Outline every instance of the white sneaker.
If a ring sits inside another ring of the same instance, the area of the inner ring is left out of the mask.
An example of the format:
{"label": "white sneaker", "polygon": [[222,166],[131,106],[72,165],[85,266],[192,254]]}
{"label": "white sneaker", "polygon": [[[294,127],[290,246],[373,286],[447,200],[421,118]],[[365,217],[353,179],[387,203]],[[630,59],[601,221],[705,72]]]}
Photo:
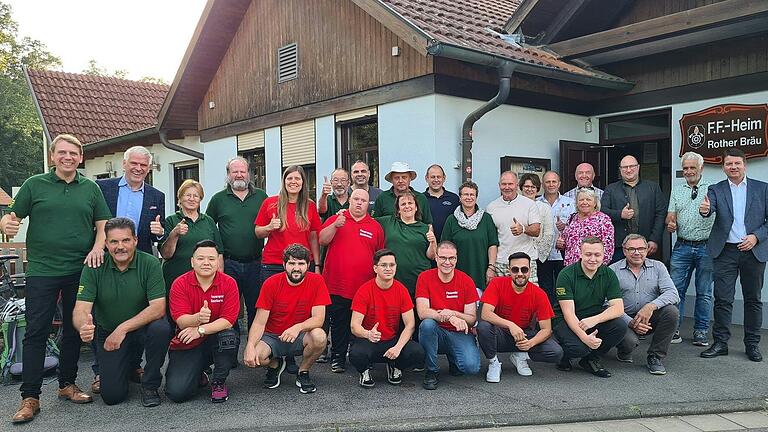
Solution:
{"label": "white sneaker", "polygon": [[502,367],[502,363],[497,360],[499,359],[490,359],[488,369],[486,376],[486,381],[490,383],[496,383],[500,382],[500,378]]}
{"label": "white sneaker", "polygon": [[510,359],[513,365],[516,369],[518,374],[522,376],[530,376],[533,374],[528,364],[529,354],[522,352],[514,352],[510,354]]}

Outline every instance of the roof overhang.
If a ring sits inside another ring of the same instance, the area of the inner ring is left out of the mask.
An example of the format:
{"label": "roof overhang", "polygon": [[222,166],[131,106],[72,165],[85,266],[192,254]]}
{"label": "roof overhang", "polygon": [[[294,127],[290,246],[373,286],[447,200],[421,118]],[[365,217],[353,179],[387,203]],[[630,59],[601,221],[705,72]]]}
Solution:
{"label": "roof overhang", "polygon": [[33,100],[37,114],[43,129],[46,141],[48,143],[52,142],[52,138],[48,127],[42,112],[37,95],[32,84],[27,67],[23,65],[23,70],[26,82]]}

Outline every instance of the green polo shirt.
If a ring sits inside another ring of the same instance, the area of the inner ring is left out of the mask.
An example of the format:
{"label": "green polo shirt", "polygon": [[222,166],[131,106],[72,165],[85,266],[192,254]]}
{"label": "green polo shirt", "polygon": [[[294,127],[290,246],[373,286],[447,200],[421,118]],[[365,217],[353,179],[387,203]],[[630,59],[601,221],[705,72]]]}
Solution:
{"label": "green polo shirt", "polygon": [[428,225],[419,221],[407,225],[394,216],[385,216],[376,219],[382,226],[385,236],[385,247],[391,250],[395,253],[397,266],[395,278],[406,286],[412,298],[415,298],[416,281],[420,273],[431,268],[431,262],[426,256],[428,244],[426,237],[428,230]]}
{"label": "green polo shirt", "polygon": [[7,211],[14,212],[19,219],[29,217],[26,245],[28,253],[28,263],[27,276],[65,276],[80,273],[83,267],[83,261],[93,247],[95,236],[95,221],[109,220],[112,216],[99,187],[91,180],[77,173],[73,181],[68,183],[57,176],[53,167],[50,172],[33,176],[25,181]]}
{"label": "green polo shirt", "polygon": [[217,224],[223,245],[223,256],[243,262],[260,260],[265,241],[256,237],[254,222],[263,202],[267,198],[267,194],[259,188],[250,188],[246,197],[242,201],[232,190],[228,185],[224,190],[218,192],[211,198],[205,213]]}
{"label": "green polo shirt", "polygon": [[457,246],[457,259],[456,268],[468,274],[473,280],[476,287],[484,290],[487,284],[486,275],[488,267],[488,252],[489,246],[499,246],[498,232],[491,215],[484,212],[481,219],[475,230],[462,228],[453,214],[448,217],[442,231],[441,241],[451,241]]}
{"label": "green polo shirt", "polygon": [[332,193],[326,197],[327,208],[326,212],[318,213],[324,223],[329,217],[330,217],[338,213],[340,210],[349,208],[350,201],[348,195],[347,201],[342,205]]}
{"label": "green polo shirt", "polygon": [[81,275],[77,298],[78,300],[93,303],[98,326],[110,332],[115,330],[117,326],[137,315],[149,305],[149,301],[165,297],[165,286],[159,260],[153,256],[136,249],[134,258],[124,271],[120,271],[109,254],[105,255],[104,263],[97,268],[84,267]]}
{"label": "green polo shirt", "polygon": [[188,226],[188,234],[178,237],[174,254],[170,259],[164,259],[162,266],[164,279],[165,279],[166,291],[170,292],[171,285],[175,279],[191,269],[191,259],[194,247],[196,243],[202,240],[212,240],[217,244],[220,251],[223,250],[220,234],[215,222],[212,218],[201,212],[195,222],[185,216],[179,211],[166,218],[164,226],[167,233],[169,232],[184,218]]}
{"label": "green polo shirt", "polygon": [[[584,274],[580,261],[564,268],[559,274],[556,284],[555,292],[558,300],[573,300],[575,305],[575,314],[580,319],[596,315],[602,312],[605,308],[605,303],[609,300],[622,299],[622,293],[617,276],[611,269],[602,264],[591,279]],[[555,317],[552,325],[556,325],[563,321],[563,314],[558,302],[554,305]]]}
{"label": "green polo shirt", "polygon": [[[396,197],[394,191],[394,186],[388,190],[382,192],[376,200],[372,216],[376,217],[376,218],[384,216],[393,215],[396,201]],[[425,196],[421,193],[416,191],[411,187],[408,189],[414,194],[421,216],[420,220],[426,224],[432,224],[433,220],[428,202]]]}

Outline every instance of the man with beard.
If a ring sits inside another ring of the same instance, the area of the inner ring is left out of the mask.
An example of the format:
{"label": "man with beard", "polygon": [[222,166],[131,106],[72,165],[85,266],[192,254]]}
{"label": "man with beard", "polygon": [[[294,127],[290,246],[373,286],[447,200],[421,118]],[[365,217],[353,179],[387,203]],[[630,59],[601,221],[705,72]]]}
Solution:
{"label": "man with beard", "polygon": [[264,387],[272,389],[280,386],[280,377],[286,366],[283,357],[303,356],[295,383],[303,394],[316,392],[316,387],[309,375],[310,368],[325,349],[327,340],[325,333],[322,329],[326,306],[331,303],[327,288],[322,275],[308,271],[310,251],[300,244],[291,244],[283,252],[283,263],[285,272],[273,275],[264,282],[257,303],[256,319],[250,330],[243,360],[247,367],[267,367]]}
{"label": "man with beard", "polygon": [[408,191],[412,193],[416,201],[417,207],[421,214],[421,222],[428,224],[432,224],[433,220],[430,208],[426,198],[423,194],[416,191],[411,187],[411,183],[417,176],[416,171],[412,170],[407,163],[401,162],[394,162],[389,173],[385,174],[385,180],[393,184],[391,189],[382,192],[376,200],[372,214],[376,218],[395,214],[395,205],[397,197]]}
{"label": "man with beard", "polygon": [[[129,388],[128,379],[133,367],[134,354],[139,347],[145,352],[147,362],[142,378],[141,401],[146,408],[159,405],[161,401],[158,392],[162,379],[160,370],[164,363],[171,334],[170,326],[165,318],[165,286],[160,264],[157,258],[136,249],[137,241],[134,222],[127,218],[112,218],[105,225],[107,254],[104,264],[97,268],[85,267],[81,276],[77,302],[73,314],[73,324],[84,342],[96,341],[96,353],[101,369],[101,396],[105,404],[112,405],[122,402],[127,396]],[[92,312],[94,307],[97,313],[95,326]]]}
{"label": "man with beard", "polygon": [[520,376],[531,376],[532,372],[527,362],[529,358],[538,362],[556,363],[560,361],[564,353],[552,336],[552,328],[551,319],[554,314],[547,295],[541,288],[529,281],[531,258],[521,251],[508,256],[508,263],[511,276],[498,277],[491,280],[482,297],[482,320],[477,325],[478,341],[480,346],[489,362],[486,381],[492,383],[499,383],[502,368],[497,356],[498,352],[511,352],[510,359]]}
{"label": "man with beard", "polygon": [[205,212],[218,226],[223,245],[224,265],[224,272],[236,280],[240,294],[244,298],[249,329],[255,317],[256,309],[255,305],[259,294],[259,275],[261,264],[261,255],[265,240],[256,237],[253,227],[254,221],[267,195],[263,190],[255,187],[251,182],[249,164],[247,160],[241,157],[236,157],[228,161],[226,168],[227,176],[226,180],[227,186],[212,197]]}
{"label": "man with beard", "polygon": [[349,200],[350,195],[349,190],[350,177],[348,172],[342,168],[338,168],[332,172],[330,183],[326,176],[322,189],[321,197],[318,202],[318,212],[324,223],[330,217],[337,214],[341,210],[348,209],[350,205]]}
{"label": "man with beard", "polygon": [[369,198],[369,202],[368,211],[370,214],[373,210],[375,202],[379,195],[381,194],[382,190],[370,184],[369,185],[370,175],[370,170],[368,165],[364,161],[358,160],[351,166],[352,190],[361,189],[367,191]]}

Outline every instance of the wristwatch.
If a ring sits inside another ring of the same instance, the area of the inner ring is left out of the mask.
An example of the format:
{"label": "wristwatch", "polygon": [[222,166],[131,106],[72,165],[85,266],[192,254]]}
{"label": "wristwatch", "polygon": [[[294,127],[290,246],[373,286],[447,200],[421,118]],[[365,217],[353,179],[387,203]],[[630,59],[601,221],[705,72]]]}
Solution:
{"label": "wristwatch", "polygon": [[205,330],[203,326],[198,326],[197,328],[197,332],[202,336],[204,336],[206,334]]}

